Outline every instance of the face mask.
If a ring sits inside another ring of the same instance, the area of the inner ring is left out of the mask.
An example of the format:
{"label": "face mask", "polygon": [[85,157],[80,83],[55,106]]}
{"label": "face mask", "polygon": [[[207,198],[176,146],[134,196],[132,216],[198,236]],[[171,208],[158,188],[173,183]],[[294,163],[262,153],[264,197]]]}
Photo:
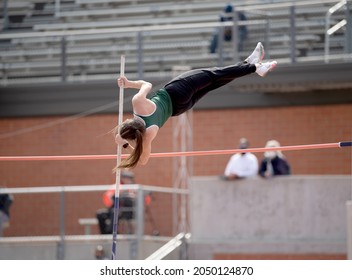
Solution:
{"label": "face mask", "polygon": [[268,151],[264,153],[264,156],[271,159],[276,157],[276,155],[277,155],[275,151]]}

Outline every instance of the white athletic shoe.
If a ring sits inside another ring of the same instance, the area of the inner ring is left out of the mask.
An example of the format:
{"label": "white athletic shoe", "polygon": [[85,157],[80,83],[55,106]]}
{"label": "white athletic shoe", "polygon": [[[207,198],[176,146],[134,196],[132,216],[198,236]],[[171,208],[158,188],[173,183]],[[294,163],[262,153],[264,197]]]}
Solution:
{"label": "white athletic shoe", "polygon": [[263,77],[266,76],[267,73],[273,70],[274,70],[277,65],[277,61],[271,61],[269,62],[261,63],[258,65],[257,66],[256,72],[259,76]]}
{"label": "white athletic shoe", "polygon": [[250,56],[246,59],[244,60],[251,64],[261,63],[264,58],[264,54],[265,54],[264,48],[261,42],[258,42],[256,47]]}

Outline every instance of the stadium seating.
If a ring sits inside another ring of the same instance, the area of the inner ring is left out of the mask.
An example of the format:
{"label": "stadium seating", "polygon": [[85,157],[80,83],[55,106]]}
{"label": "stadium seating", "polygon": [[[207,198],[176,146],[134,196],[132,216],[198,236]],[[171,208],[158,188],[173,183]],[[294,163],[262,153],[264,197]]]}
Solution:
{"label": "stadium seating", "polygon": [[[8,11],[9,19],[7,28],[2,34],[13,34],[21,32],[38,32],[31,36],[19,36],[9,39],[0,39],[0,83],[4,84],[37,81],[60,81],[62,77],[62,56],[63,47],[61,35],[65,34],[65,74],[68,81],[83,81],[87,78],[103,79],[116,72],[121,54],[125,54],[128,61],[128,72],[137,73],[141,65],[138,57],[143,56],[143,70],[146,75],[161,75],[171,72],[174,65],[189,65],[193,67],[214,66],[220,63],[218,55],[209,53],[209,45],[211,37],[219,20],[219,15],[228,1],[215,1],[199,0],[174,2],[153,0],[117,1],[99,0],[61,0],[59,8],[53,0],[8,1]],[[238,54],[238,59],[243,59],[251,52],[257,41],[261,41],[265,44],[268,56],[286,62],[290,62],[292,40],[291,36],[290,7],[286,5],[270,8],[270,4],[257,5],[263,1],[244,1],[236,1],[238,8],[246,13],[248,20],[238,22],[242,25],[247,25],[248,37],[244,43],[244,50]],[[299,62],[312,55],[322,57],[324,48],[325,18],[326,12],[335,1],[322,0],[321,3],[313,0],[311,5],[297,6],[295,10],[295,47],[294,54]],[[344,34],[340,30],[332,39],[330,44],[332,53],[341,53],[344,46],[343,42]],[[231,63],[234,56],[233,44],[225,41],[222,56],[223,63]],[[163,26],[174,26],[194,23],[191,28],[162,29]],[[331,21],[337,22],[344,14],[338,13]],[[107,29],[114,29],[113,33],[100,32]],[[49,36],[34,37],[44,32]],[[86,34],[70,34],[79,30]],[[2,13],[2,26],[5,20]]]}

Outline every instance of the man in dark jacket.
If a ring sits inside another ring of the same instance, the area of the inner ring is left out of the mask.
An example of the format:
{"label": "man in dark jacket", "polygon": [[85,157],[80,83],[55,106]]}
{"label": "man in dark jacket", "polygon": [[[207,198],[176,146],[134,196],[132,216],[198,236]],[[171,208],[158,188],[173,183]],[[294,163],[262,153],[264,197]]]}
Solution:
{"label": "man in dark jacket", "polygon": [[[242,25],[238,27],[238,38],[236,38],[238,47],[238,51],[242,51],[243,49],[243,43],[247,37],[247,26],[243,25]],[[226,22],[233,21],[234,17],[233,18],[234,12],[233,7],[231,4],[227,4],[224,9],[224,13],[220,15],[220,22]],[[209,47],[210,53],[215,53],[217,49],[218,45],[218,39],[219,31],[217,30],[213,35],[211,42]],[[226,26],[224,29],[224,41],[228,42],[232,40],[232,26]],[[238,20],[243,21],[247,20],[247,19],[246,15],[242,12],[238,12]]]}
{"label": "man in dark jacket", "polygon": [[0,237],[4,236],[3,235],[3,231],[4,227],[8,224],[10,216],[10,212],[9,211],[10,207],[13,202],[13,198],[11,195],[7,194],[0,194]]}

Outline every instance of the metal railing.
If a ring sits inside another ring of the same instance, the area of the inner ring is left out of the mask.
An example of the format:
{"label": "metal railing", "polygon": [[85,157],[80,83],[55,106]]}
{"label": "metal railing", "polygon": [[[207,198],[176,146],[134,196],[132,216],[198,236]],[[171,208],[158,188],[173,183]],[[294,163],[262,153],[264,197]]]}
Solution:
{"label": "metal railing", "polygon": [[180,253],[177,259],[183,260],[188,259],[188,252],[187,248],[188,240],[190,239],[191,235],[191,234],[180,233],[152,254],[145,259],[148,260],[161,260],[166,258],[175,251],[175,250],[180,248]]}
{"label": "metal railing", "polygon": [[[67,186],[45,187],[13,188],[0,188],[0,194],[4,193],[11,194],[15,197],[16,208],[21,208],[26,201],[16,198],[17,195],[39,195],[58,194],[59,196],[58,205],[52,205],[52,208],[58,209],[59,216],[57,220],[53,217],[52,221],[59,221],[59,230],[58,235],[50,236],[39,236],[31,235],[23,237],[7,237],[11,242],[15,242],[18,238],[22,243],[24,239],[43,240],[54,242],[57,242],[57,255],[58,259],[65,259],[65,245],[68,240],[73,238],[75,236],[68,233],[66,228],[67,220],[67,208],[72,207],[65,196],[70,193],[84,193],[105,191],[111,189],[114,185],[95,185],[93,186]],[[188,195],[189,191],[180,189],[132,184],[120,185],[120,191],[130,190],[136,192],[136,202],[134,210],[135,224],[135,230],[134,234],[123,235],[119,234],[118,240],[126,239],[131,241],[130,255],[132,259],[143,259],[143,244],[145,237],[145,211],[146,207],[145,202],[145,194],[152,193],[175,195]],[[25,217],[26,222],[31,223],[35,223],[35,221],[38,217]],[[159,239],[163,237],[159,236],[150,236],[149,238]],[[13,216],[12,214],[10,225],[19,221],[13,221]],[[101,236],[106,239],[106,234]],[[44,211],[50,211],[48,208]],[[24,225],[22,226],[26,227],[29,225]],[[2,238],[3,242],[6,238]],[[89,237],[85,235],[84,238]],[[35,220],[31,221],[31,218]],[[47,227],[51,225],[46,225]]]}
{"label": "metal railing", "polygon": [[[342,0],[329,9],[326,14],[325,33],[325,62],[327,63],[329,62],[330,44],[330,37],[335,33],[342,28],[348,24],[346,23],[352,21],[351,12],[352,12],[349,7],[348,2],[347,0]],[[341,9],[345,9],[346,13],[346,18],[342,19],[331,27],[331,19],[332,15]],[[347,35],[351,32],[348,28],[346,34],[346,52],[350,51],[348,45],[350,45],[349,40],[350,42],[351,36]]]}

